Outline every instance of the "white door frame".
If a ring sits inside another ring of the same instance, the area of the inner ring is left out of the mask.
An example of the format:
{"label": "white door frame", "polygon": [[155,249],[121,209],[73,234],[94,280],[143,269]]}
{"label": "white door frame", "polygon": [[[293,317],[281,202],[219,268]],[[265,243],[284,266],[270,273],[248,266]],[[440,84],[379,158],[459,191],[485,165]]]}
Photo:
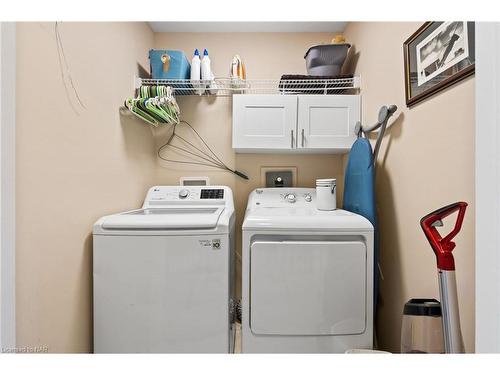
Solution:
{"label": "white door frame", "polygon": [[500,127],[500,23],[476,23],[476,159],[475,163],[476,171],[476,218],[475,222],[476,232],[475,248],[476,252],[476,337],[475,348],[478,353],[500,352]]}
{"label": "white door frame", "polygon": [[1,177],[0,190],[0,347],[1,351],[8,351],[14,349],[16,344],[15,295],[15,117],[16,107],[15,102],[16,72],[15,68],[16,60],[16,27],[15,23],[0,22],[0,173]]}

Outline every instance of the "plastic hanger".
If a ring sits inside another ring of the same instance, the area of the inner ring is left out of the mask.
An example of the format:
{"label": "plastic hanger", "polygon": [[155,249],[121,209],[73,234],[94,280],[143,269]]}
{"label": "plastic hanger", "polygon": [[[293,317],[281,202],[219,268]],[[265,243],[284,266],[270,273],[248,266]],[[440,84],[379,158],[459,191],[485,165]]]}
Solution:
{"label": "plastic hanger", "polygon": [[156,127],[159,125],[158,121],[148,113],[142,110],[138,107],[137,107],[136,103],[138,99],[128,99],[124,104],[130,111],[133,114],[137,117],[146,122]]}
{"label": "plastic hanger", "polygon": [[125,103],[126,107],[138,117],[152,125],[157,126],[162,123],[169,124],[177,124],[180,120],[180,110],[174,96],[171,88],[167,86],[161,86],[156,85],[152,86],[141,86],[139,89],[139,97],[135,99],[130,99]]}

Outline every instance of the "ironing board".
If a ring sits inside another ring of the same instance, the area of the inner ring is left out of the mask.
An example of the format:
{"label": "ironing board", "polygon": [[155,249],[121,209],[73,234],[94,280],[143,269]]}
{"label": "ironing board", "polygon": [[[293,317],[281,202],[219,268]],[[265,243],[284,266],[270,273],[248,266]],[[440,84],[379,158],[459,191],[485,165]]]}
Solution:
{"label": "ironing board", "polygon": [[374,313],[377,309],[377,300],[379,284],[378,264],[379,252],[379,239],[376,215],[375,194],[374,177],[375,177],[373,153],[372,148],[369,142],[366,138],[358,138],[354,143],[350,151],[347,166],[345,173],[343,204],[343,209],[361,215],[369,220],[372,224],[374,228]]}

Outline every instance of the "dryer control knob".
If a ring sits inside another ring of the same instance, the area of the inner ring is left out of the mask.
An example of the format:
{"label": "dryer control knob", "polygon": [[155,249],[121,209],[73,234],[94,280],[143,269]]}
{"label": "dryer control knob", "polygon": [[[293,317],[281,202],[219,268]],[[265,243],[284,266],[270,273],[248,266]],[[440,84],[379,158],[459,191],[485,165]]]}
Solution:
{"label": "dryer control knob", "polygon": [[189,191],[187,189],[183,189],[181,190],[180,190],[179,194],[179,198],[184,199],[188,197],[189,195]]}
{"label": "dryer control knob", "polygon": [[285,200],[290,203],[294,203],[296,202],[296,198],[295,194],[291,193],[290,193],[285,196]]}
{"label": "dryer control knob", "polygon": [[312,200],[312,198],[310,194],[306,194],[305,197],[304,196],[306,202],[311,202]]}

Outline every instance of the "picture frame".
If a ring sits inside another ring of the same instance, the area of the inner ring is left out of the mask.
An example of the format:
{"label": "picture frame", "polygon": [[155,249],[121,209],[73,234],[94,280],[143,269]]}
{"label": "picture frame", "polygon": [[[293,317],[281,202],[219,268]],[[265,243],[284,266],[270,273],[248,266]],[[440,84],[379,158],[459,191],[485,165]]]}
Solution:
{"label": "picture frame", "polygon": [[475,23],[463,21],[448,21],[446,22],[426,22],[412,35],[403,43],[405,79],[406,104],[409,108],[475,73]]}

